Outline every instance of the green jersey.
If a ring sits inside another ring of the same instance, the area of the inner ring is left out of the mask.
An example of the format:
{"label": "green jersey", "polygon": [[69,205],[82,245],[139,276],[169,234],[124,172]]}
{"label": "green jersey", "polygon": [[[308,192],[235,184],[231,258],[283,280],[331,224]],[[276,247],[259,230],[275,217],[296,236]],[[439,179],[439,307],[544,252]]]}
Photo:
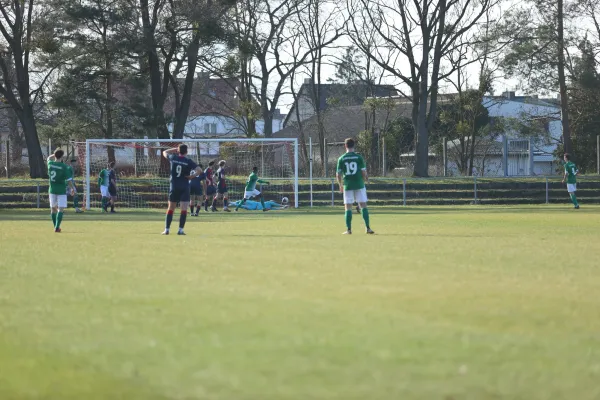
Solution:
{"label": "green jersey", "polygon": [[349,152],[339,157],[337,164],[337,172],[343,176],[343,182],[344,190],[359,190],[365,187],[362,171],[366,170],[364,159],[358,154],[354,152]]}
{"label": "green jersey", "polygon": [[259,179],[257,174],[253,172],[249,175],[247,182],[246,183],[245,191],[250,192],[255,190],[257,182],[258,183],[267,183],[268,185],[268,182]]}
{"label": "green jersey", "polygon": [[71,176],[67,165],[61,162],[52,161],[48,160],[49,190],[49,194],[62,195],[66,195],[67,191],[67,181]]}
{"label": "green jersey", "polygon": [[66,180],[73,179],[74,179],[74,171],[72,167],[73,166],[67,165],[67,170],[69,174],[69,178]]}
{"label": "green jersey", "polygon": [[110,171],[107,169],[103,169],[100,173],[99,175],[98,182],[99,185],[102,186],[108,187],[110,182]]}
{"label": "green jersey", "polygon": [[569,161],[564,164],[565,173],[567,174],[567,183],[571,184],[575,184],[576,182],[576,175],[578,171],[576,166],[573,162]]}

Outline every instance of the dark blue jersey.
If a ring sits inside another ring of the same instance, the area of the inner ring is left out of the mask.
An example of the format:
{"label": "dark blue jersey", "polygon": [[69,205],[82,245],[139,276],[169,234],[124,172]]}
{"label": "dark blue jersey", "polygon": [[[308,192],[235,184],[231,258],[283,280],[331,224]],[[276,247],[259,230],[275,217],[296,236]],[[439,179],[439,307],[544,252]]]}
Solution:
{"label": "dark blue jersey", "polygon": [[112,168],[109,172],[109,187],[111,186],[115,186],[116,184],[116,174],[114,170]]}
{"label": "dark blue jersey", "polygon": [[197,176],[190,180],[190,187],[200,188],[202,187],[201,182],[202,181],[206,179],[206,176],[204,172],[202,172]]}
{"label": "dark blue jersey", "polygon": [[189,181],[187,178],[191,173],[191,171],[195,169],[197,165],[194,161],[186,157],[175,154],[170,154],[168,158],[170,162],[171,166],[171,170],[170,177],[171,187],[182,188],[189,188]]}
{"label": "dark blue jersey", "polygon": [[212,169],[212,168],[209,167],[205,169],[204,173],[206,181],[208,186],[213,186],[214,184],[214,179],[213,175],[214,173]]}
{"label": "dark blue jersey", "polygon": [[225,168],[222,167],[218,169],[217,174],[217,182],[219,187],[225,187],[226,185],[226,181]]}

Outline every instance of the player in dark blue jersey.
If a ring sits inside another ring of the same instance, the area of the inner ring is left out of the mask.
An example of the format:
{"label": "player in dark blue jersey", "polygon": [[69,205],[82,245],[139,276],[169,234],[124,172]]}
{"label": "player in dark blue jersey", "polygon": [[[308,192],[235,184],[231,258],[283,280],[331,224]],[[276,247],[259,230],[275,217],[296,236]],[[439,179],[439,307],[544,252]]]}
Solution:
{"label": "player in dark blue jersey", "polygon": [[177,203],[180,203],[181,212],[178,235],[185,235],[183,229],[186,221],[188,208],[190,200],[190,188],[189,181],[193,176],[202,172],[201,168],[197,166],[194,161],[186,157],[188,149],[186,144],[181,144],[176,148],[170,149],[163,152],[163,156],[170,161],[170,184],[168,208],[166,218],[166,226],[163,235],[168,235],[173,216]]}
{"label": "player in dark blue jersey", "polygon": [[219,163],[219,168],[216,173],[217,181],[217,193],[213,199],[213,202],[211,208],[212,211],[217,211],[216,205],[218,200],[222,198],[224,204],[223,211],[230,212],[228,205],[228,191],[226,181],[226,174],[225,167],[226,161],[222,159]]}
{"label": "player in dark blue jersey", "polygon": [[208,212],[209,199],[216,194],[216,187],[214,183],[214,167],[215,161],[210,161],[204,173],[206,181],[206,198],[204,202],[204,207],[206,212]]}
{"label": "player in dark blue jersey", "polygon": [[[207,190],[206,185],[206,177],[204,172],[202,172],[194,176],[189,182],[190,186],[191,204],[191,210],[193,216],[198,216],[202,206],[204,200],[206,200],[206,195]],[[200,164],[197,166],[202,170],[202,165]],[[196,210],[194,213],[194,204],[196,204]]]}

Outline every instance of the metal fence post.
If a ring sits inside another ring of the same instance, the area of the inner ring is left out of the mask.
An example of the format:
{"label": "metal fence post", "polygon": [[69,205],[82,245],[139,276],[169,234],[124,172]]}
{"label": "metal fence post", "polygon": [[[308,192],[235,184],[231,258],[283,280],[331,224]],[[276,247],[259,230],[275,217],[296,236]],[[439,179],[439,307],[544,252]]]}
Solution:
{"label": "metal fence post", "polygon": [[549,186],[548,177],[546,177],[545,180],[545,190],[546,200],[546,204],[549,204]]}
{"label": "metal fence post", "polygon": [[386,175],[387,168],[386,157],[386,149],[385,138],[386,137],[382,138],[382,166],[383,164],[382,170],[382,174],[384,178]]}
{"label": "metal fence post", "polygon": [[331,204],[332,208],[334,206],[335,194],[335,189],[334,180],[332,177],[331,182]]}
{"label": "metal fence post", "polygon": [[477,201],[477,178],[475,175],[474,180],[474,202],[476,205]]}
{"label": "metal fence post", "polygon": [[443,137],[443,155],[442,153],[443,159],[443,176],[446,177],[447,175],[447,137]]}
{"label": "metal fence post", "polygon": [[403,206],[406,206],[406,179],[403,179]]}
{"label": "metal fence post", "polygon": [[7,139],[5,148],[6,150],[5,159],[6,177],[7,179],[10,178],[10,171],[11,167],[10,162],[11,157],[10,148],[10,141],[8,140]]}
{"label": "metal fence post", "polygon": [[327,175],[328,159],[328,154],[327,141],[325,138],[323,142],[324,150],[324,160],[321,161],[323,161],[324,169],[324,176],[326,179]]}
{"label": "metal fence post", "polygon": [[508,163],[509,156],[508,155],[509,148],[508,144],[508,140],[505,134],[503,137],[503,147],[502,155],[503,173],[505,177],[507,177],[509,172]]}
{"label": "metal fence post", "polygon": [[41,184],[37,183],[37,207],[39,210],[40,206],[40,185]]}
{"label": "metal fence post", "polygon": [[312,209],[313,205],[313,152],[312,141],[312,137],[309,137],[309,175],[310,197],[310,206]]}

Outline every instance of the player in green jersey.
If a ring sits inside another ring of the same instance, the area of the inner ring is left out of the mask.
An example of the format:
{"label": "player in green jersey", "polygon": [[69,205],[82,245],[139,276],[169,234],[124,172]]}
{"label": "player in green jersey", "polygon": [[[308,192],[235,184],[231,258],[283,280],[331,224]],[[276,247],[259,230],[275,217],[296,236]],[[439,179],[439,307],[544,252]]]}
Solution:
{"label": "player in green jersey", "polygon": [[69,193],[73,198],[73,205],[75,209],[76,213],[80,213],[84,212],[79,208],[79,202],[78,195],[74,179],[74,168],[73,168],[76,163],[76,159],[71,159],[69,164],[66,164],[69,172],[70,178],[68,179],[71,183],[72,185],[72,189]]}
{"label": "player in green jersey", "polygon": [[67,206],[67,184],[70,190],[73,190],[73,185],[70,179],[71,175],[67,165],[62,162],[62,158],[64,155],[64,150],[56,149],[53,155],[49,156],[47,161],[49,180],[49,199],[53,224],[56,233],[61,233],[61,228],[60,227],[63,216],[63,211]]}
{"label": "player in green jersey", "polygon": [[578,173],[578,170],[576,166],[570,159],[570,155],[565,152],[564,157],[565,164],[564,165],[564,177],[562,183],[564,184],[566,179],[568,192],[576,210],[580,208],[575,194],[576,190],[576,177]]}
{"label": "player in green jersey", "polygon": [[111,197],[109,189],[110,183],[110,174],[114,163],[109,163],[106,168],[100,171],[98,179],[98,186],[99,184],[102,200],[102,213],[108,212],[108,207],[111,203]]}
{"label": "player in green jersey", "polygon": [[355,143],[353,139],[349,138],[345,140],[346,153],[338,159],[336,176],[340,189],[344,196],[345,216],[347,229],[343,234],[352,234],[351,224],[352,220],[352,211],[353,203],[356,201],[362,211],[362,215],[366,226],[366,234],[374,234],[370,227],[369,216],[367,205],[367,195],[365,183],[368,183],[368,177],[364,160],[360,155],[354,152]]}
{"label": "player in green jersey", "polygon": [[246,203],[246,201],[254,197],[259,196],[262,207],[263,212],[269,211],[265,205],[264,199],[262,193],[256,189],[256,183],[265,184],[269,184],[269,182],[259,179],[257,173],[258,169],[255,165],[252,170],[252,173],[250,174],[246,183],[245,191],[243,200],[236,204],[235,212]]}

